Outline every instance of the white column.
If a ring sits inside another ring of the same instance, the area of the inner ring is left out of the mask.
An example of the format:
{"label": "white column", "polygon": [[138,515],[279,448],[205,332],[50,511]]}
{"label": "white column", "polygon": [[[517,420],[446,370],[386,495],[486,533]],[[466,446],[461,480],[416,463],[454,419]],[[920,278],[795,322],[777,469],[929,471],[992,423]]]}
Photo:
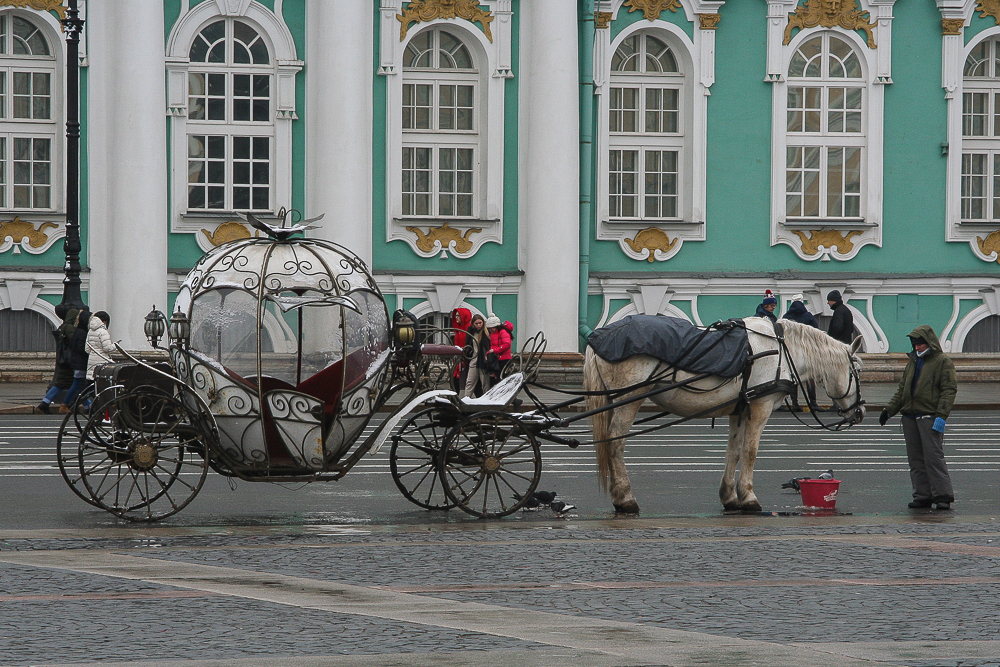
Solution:
{"label": "white column", "polygon": [[519,232],[521,265],[525,274],[519,302],[521,340],[540,330],[546,334],[551,352],[578,352],[579,228],[579,96],[577,3],[573,0],[547,0],[521,3],[521,38],[520,71],[515,74],[521,77],[520,194]]}
{"label": "white column", "polygon": [[92,310],[107,310],[112,317],[112,337],[122,339],[125,346],[140,349],[148,347],[142,331],[144,317],[154,304],[162,311],[167,311],[167,193],[164,36],[163,8],[160,0],[105,0],[88,4],[89,59],[88,134],[89,224],[90,305]]}
{"label": "white column", "polygon": [[372,257],[372,147],[373,17],[371,3],[352,0],[306,0],[307,11],[306,124],[305,215],[309,217],[325,214],[315,235],[341,244],[352,250],[370,266]]}

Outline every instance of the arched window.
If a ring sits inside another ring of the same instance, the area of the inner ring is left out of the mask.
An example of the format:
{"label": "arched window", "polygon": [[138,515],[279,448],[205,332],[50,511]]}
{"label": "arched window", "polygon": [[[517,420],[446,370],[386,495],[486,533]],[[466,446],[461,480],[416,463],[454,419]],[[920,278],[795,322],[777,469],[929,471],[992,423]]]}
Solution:
{"label": "arched window", "polygon": [[963,352],[996,353],[1000,351],[1000,315],[988,315],[975,324],[968,332],[965,337],[962,349]]}
{"label": "arched window", "polygon": [[272,109],[273,61],[263,37],[248,23],[238,19],[224,18],[209,23],[195,37],[189,51],[190,65],[187,84],[187,207],[188,211],[235,210],[269,211],[273,209],[274,113]]}
{"label": "arched window", "polygon": [[53,103],[53,92],[57,90],[56,61],[53,48],[40,27],[24,16],[12,13],[1,13],[0,18],[0,209],[12,210],[51,209],[56,207],[56,198],[53,193],[54,178],[53,155],[58,125]]}
{"label": "arched window", "polygon": [[823,219],[860,220],[864,217],[862,175],[866,145],[866,114],[865,103],[866,85],[859,56],[850,44],[831,33],[824,33],[804,41],[791,57],[787,78],[785,193],[785,212],[787,221]]}
{"label": "arched window", "polygon": [[432,28],[419,33],[409,42],[403,54],[403,70],[401,127],[403,133],[401,175],[402,216],[470,218],[478,214],[477,170],[481,157],[479,114],[481,89],[480,72],[469,48],[456,36],[441,28]]}
{"label": "arched window", "polygon": [[682,217],[681,198],[685,144],[684,121],[681,114],[685,80],[677,59],[666,42],[648,32],[638,32],[628,37],[619,45],[612,58],[608,105],[609,150],[608,157],[608,214],[612,220],[674,220]]}
{"label": "arched window", "polygon": [[997,62],[1000,52],[997,39],[987,39],[974,46],[966,58],[963,74],[962,121],[961,221],[987,221],[1000,219],[1000,186],[994,183],[994,177],[1000,177],[1000,81],[1000,66]]}

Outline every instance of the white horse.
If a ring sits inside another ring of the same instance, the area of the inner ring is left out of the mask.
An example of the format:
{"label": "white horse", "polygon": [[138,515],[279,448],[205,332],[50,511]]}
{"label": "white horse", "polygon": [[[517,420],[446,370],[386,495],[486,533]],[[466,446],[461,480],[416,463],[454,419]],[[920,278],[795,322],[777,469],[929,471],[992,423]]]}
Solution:
{"label": "white horse", "polygon": [[[861,343],[860,336],[851,346],[838,341],[818,329],[789,320],[781,320],[785,345],[780,347],[772,322],[763,318],[751,317],[744,320],[751,350],[755,355],[768,350],[779,350],[779,354],[755,358],[746,387],[751,389],[777,379],[791,380],[788,354],[802,381],[811,380],[822,386],[837,407],[842,418],[840,425],[853,425],[863,420],[865,413],[858,381],[861,363],[856,355]],[[761,506],[753,490],[753,473],[760,437],[773,410],[787,395],[781,391],[753,398],[741,407],[738,401],[743,384],[742,376],[727,378],[712,376],[650,397],[657,405],[679,417],[697,415],[716,406],[724,406],[700,416],[707,418],[729,415],[729,434],[726,464],[720,487],[720,498],[726,510],[760,511]],[[610,493],[617,513],[638,513],[639,507],[633,494],[624,461],[625,440],[644,398],[594,415],[593,430],[601,486]],[[588,347],[584,367],[584,389],[589,392],[613,391],[644,383],[664,362],[641,354],[616,363],[604,361]],[[588,410],[605,407],[614,400],[624,400],[697,375],[678,370],[675,377],[653,386],[645,385],[613,400],[606,395],[587,396]],[[734,483],[737,466],[740,470],[739,482]]]}

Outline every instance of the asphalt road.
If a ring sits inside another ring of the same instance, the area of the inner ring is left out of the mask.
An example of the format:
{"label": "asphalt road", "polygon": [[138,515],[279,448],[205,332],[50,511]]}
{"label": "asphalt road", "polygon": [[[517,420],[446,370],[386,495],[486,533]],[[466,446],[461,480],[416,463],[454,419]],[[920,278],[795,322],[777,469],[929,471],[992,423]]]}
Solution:
{"label": "asphalt road", "polygon": [[[773,416],[764,433],[755,471],[755,489],[766,512],[802,512],[800,495],[780,489],[781,483],[794,476],[812,476],[831,468],[842,482],[836,512],[860,515],[911,515],[905,506],[910,497],[905,450],[898,417],[882,429],[873,418],[849,430],[835,433],[810,430],[784,412]],[[167,525],[185,526],[216,525],[393,524],[478,521],[460,511],[432,512],[413,506],[396,490],[388,471],[387,446],[378,455],[364,458],[341,482],[279,485],[230,481],[211,472],[202,491],[184,511],[166,520]],[[626,452],[626,461],[643,517],[716,516],[723,512],[716,496],[725,453],[726,425],[721,419],[713,430],[708,419],[632,438]],[[54,442],[61,420],[54,416],[0,415],[0,486],[7,511],[0,513],[0,528],[83,528],[121,524],[118,520],[83,503],[67,489],[55,465]],[[1000,413],[983,411],[955,412],[947,424],[946,453],[957,497],[953,512],[958,515],[1000,516],[1000,497],[995,486],[1000,468]],[[611,517],[611,500],[599,490],[592,450],[585,446],[575,450],[543,443],[543,475],[538,489],[558,492],[558,498],[577,507],[571,516],[587,519]],[[504,521],[529,521],[553,516],[547,509],[508,518]],[[559,433],[587,437],[584,428]]]}

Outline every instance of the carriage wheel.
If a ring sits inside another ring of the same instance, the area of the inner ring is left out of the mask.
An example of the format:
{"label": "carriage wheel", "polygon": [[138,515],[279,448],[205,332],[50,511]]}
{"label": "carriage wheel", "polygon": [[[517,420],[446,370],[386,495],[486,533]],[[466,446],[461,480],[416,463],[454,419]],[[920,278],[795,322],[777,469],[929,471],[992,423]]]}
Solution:
{"label": "carriage wheel", "polygon": [[496,518],[508,515],[520,509],[535,490],[541,476],[541,451],[537,439],[517,419],[505,413],[489,411],[477,413],[466,418],[448,434],[441,454],[442,458],[440,473],[446,496],[462,510],[481,518]]}
{"label": "carriage wheel", "polygon": [[393,437],[389,455],[392,478],[404,497],[420,507],[435,510],[449,510],[455,505],[446,495],[440,481],[439,464],[442,443],[446,434],[455,424],[456,416],[442,411],[435,406],[412,415]]}
{"label": "carriage wheel", "polygon": [[[92,499],[83,484],[78,464],[78,445],[80,437],[88,421],[87,411],[83,409],[84,402],[93,401],[95,394],[95,385],[91,385],[81,392],[72,409],[64,418],[57,436],[56,451],[59,470],[66,483],[75,494],[91,505],[98,506]],[[64,440],[66,444],[64,449]]]}
{"label": "carriage wheel", "polygon": [[97,405],[81,436],[77,459],[80,476],[93,504],[119,517],[135,521],[153,521],[167,517],[183,509],[200,491],[208,471],[209,440],[214,438],[214,428],[175,396],[160,391],[145,389],[115,396]]}

